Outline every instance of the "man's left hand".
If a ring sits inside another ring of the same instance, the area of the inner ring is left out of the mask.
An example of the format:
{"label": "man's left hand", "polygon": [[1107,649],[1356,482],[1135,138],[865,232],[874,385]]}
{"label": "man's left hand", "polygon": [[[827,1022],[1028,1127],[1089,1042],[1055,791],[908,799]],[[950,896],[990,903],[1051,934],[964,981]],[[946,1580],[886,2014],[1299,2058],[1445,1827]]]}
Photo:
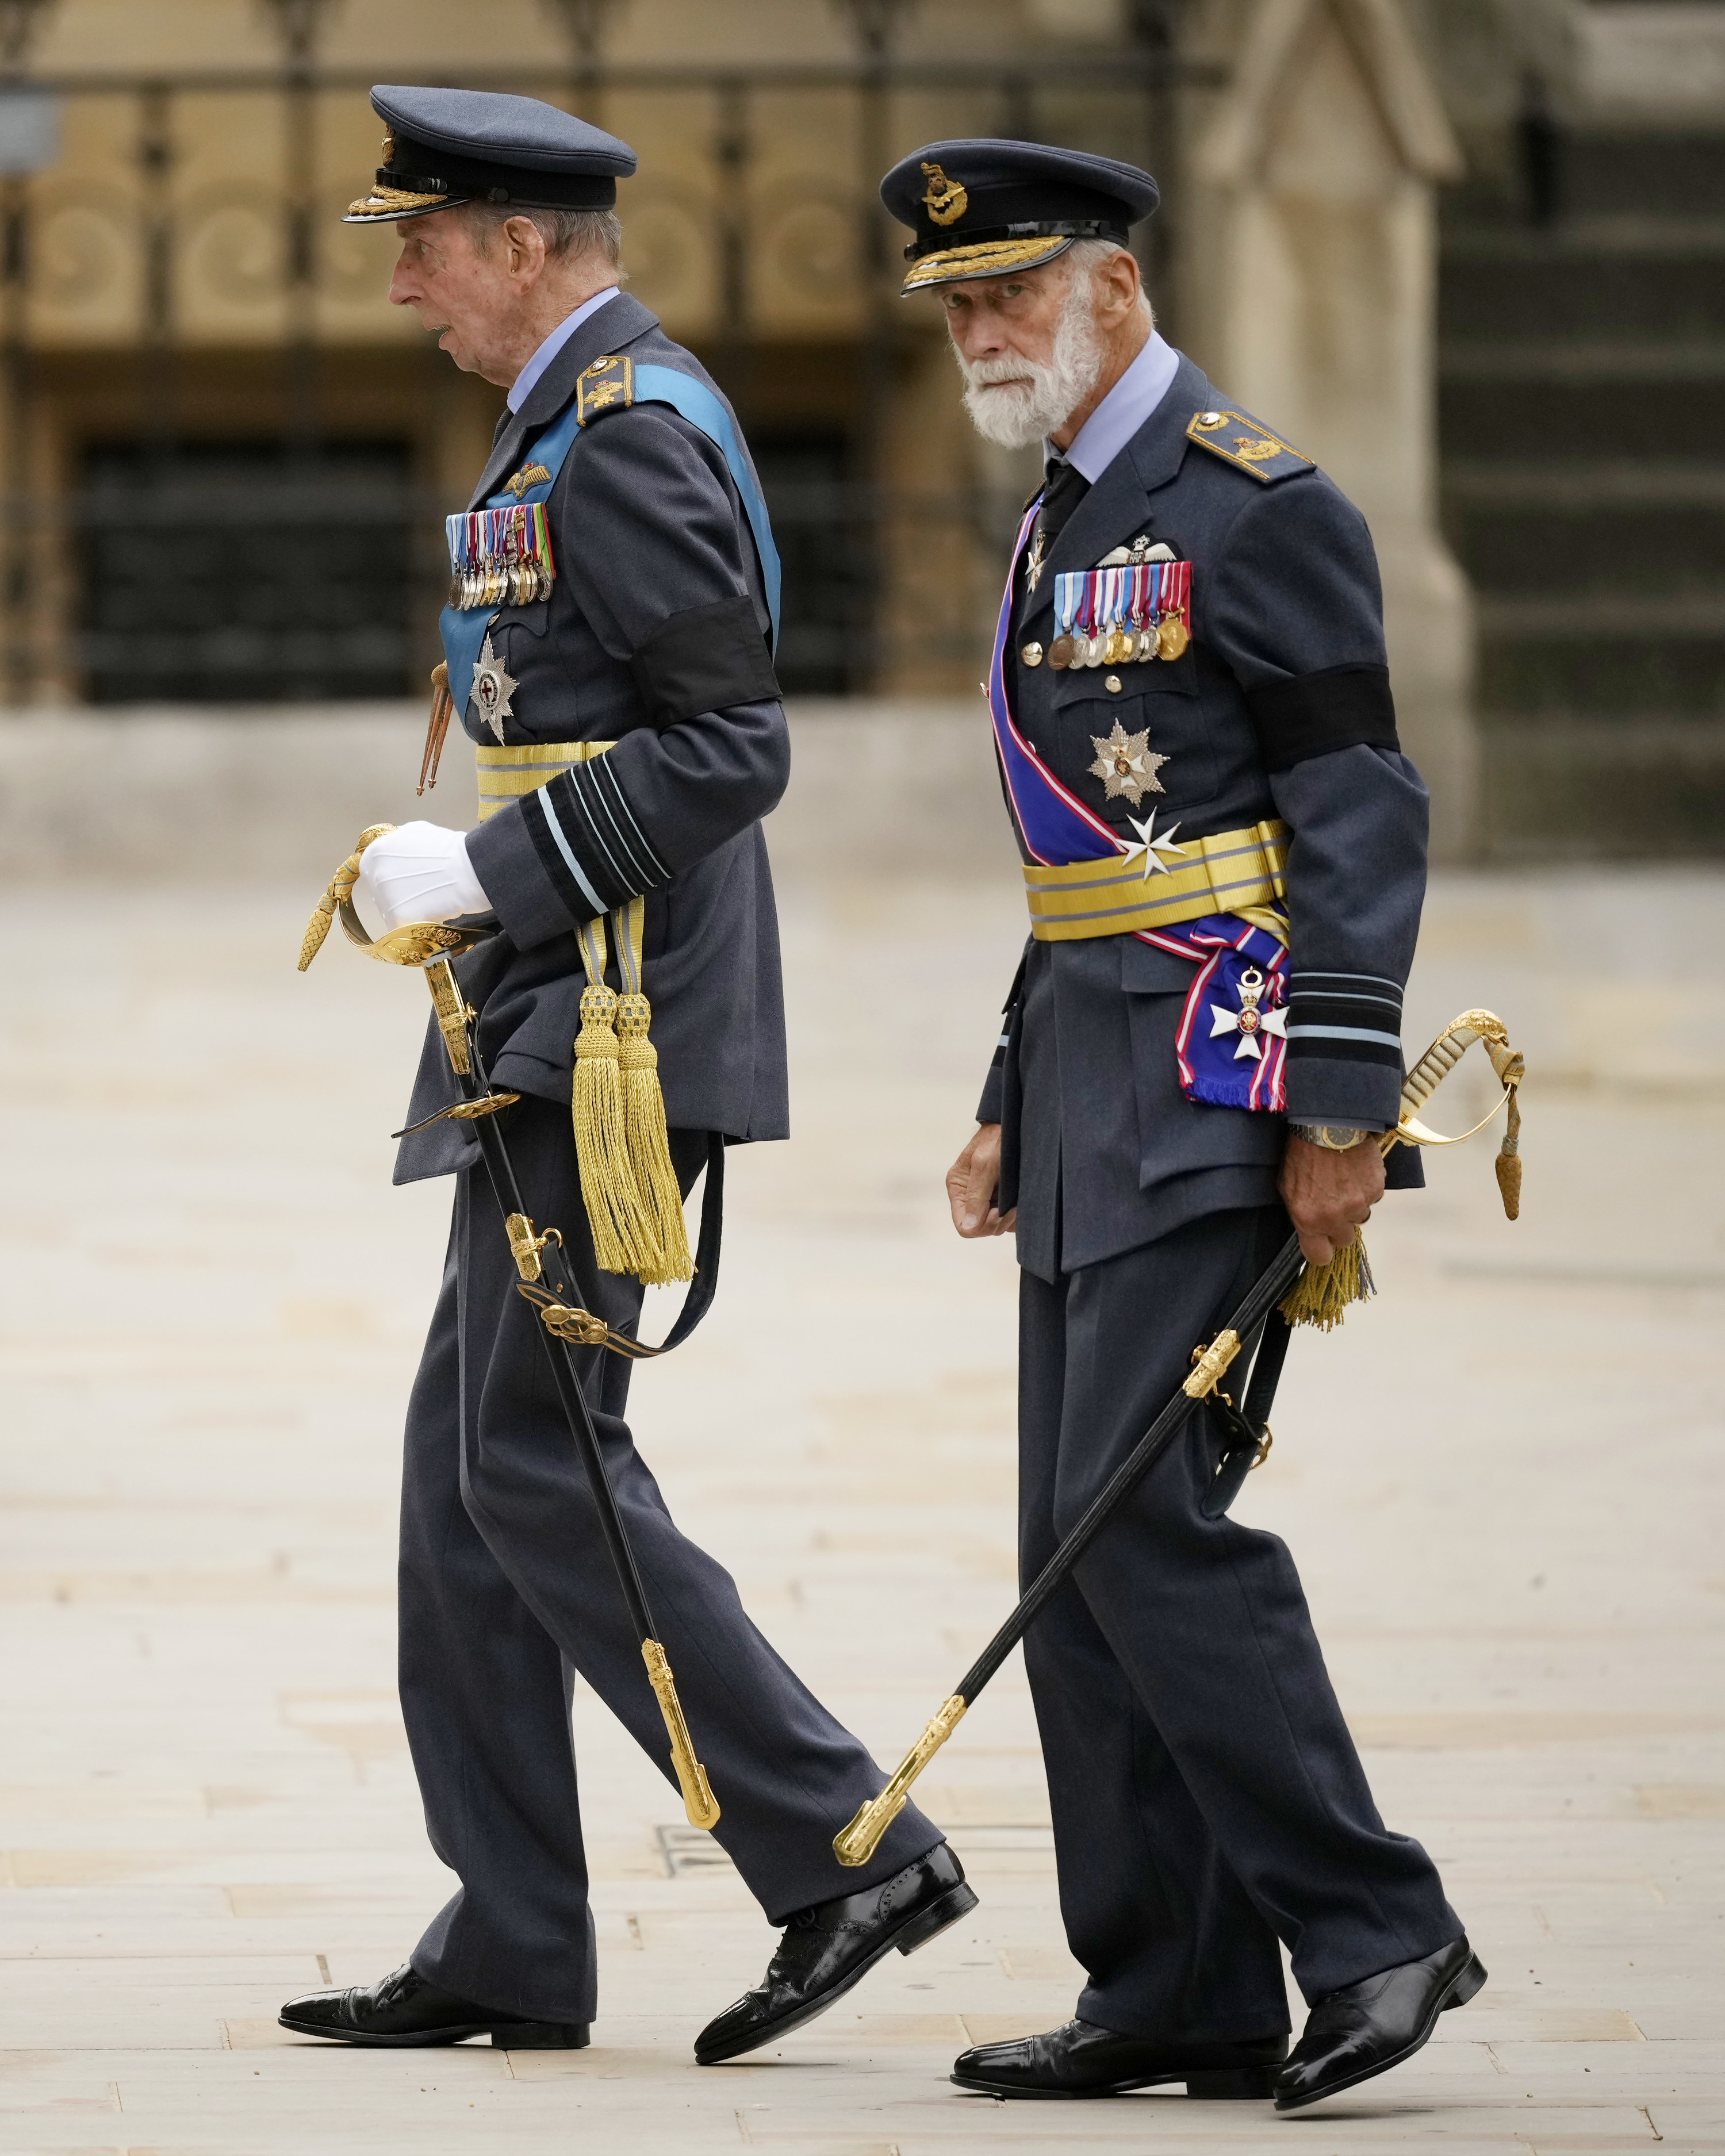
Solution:
{"label": "man's left hand", "polygon": [[468,859],[465,834],[423,821],[414,820],[372,841],[361,857],[360,890],[380,916],[383,933],[413,921],[444,922],[459,915],[487,912],[490,903]]}
{"label": "man's left hand", "polygon": [[1330,1151],[1290,1132],[1280,1177],[1280,1190],[1308,1265],[1316,1267],[1328,1262],[1337,1251],[1352,1244],[1386,1188],[1384,1160],[1376,1136],[1368,1136],[1344,1152]]}

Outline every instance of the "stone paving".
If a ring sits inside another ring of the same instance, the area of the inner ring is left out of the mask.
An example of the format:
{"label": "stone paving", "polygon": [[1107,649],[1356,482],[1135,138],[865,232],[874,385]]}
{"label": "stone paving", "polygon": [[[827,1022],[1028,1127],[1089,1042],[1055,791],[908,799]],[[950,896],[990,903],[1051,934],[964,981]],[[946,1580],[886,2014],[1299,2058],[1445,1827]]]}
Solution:
{"label": "stone paving", "polygon": [[[923,1790],[983,1892],[977,1915],[771,2052],[718,2071],[692,2066],[692,2031],[760,1973],[770,1937],[741,1887],[588,1693],[574,1704],[604,1968],[592,2050],[349,2052],[288,2039],[273,2017],[290,1992],[376,1975],[400,1960],[450,1883],[427,1851],[393,1691],[393,1519],[400,1414],[441,1251],[447,1191],[388,1187],[388,1153],[423,1018],[419,988],[333,946],[305,980],[291,964],[313,890],[290,883],[8,894],[7,1198],[0,1245],[0,2149],[240,2155],[562,2148],[684,2156],[756,2147],[821,2156],[1132,2147],[1552,2152],[1725,2148],[1717,1964],[1725,1723],[1718,1679],[1722,1049],[1717,980],[1725,880],[1655,871],[1440,883],[1409,1006],[1410,1044],[1471,1003],[1497,1006],[1528,1054],[1526,1217],[1502,1221],[1485,1142],[1434,1162],[1430,1192],[1387,1205],[1370,1239],[1383,1295],[1337,1335],[1296,1345],[1271,1457],[1242,1509],[1291,1538],[1385,1814],[1435,1851],[1492,1980],[1409,2067],[1298,2118],[1154,2094],[1091,2106],[1006,2106],[959,2095],[943,2075],[966,2041],[1049,2025],[1071,2010],[1032,1717],[1015,1663],[964,1723]],[[965,1131],[1020,931],[1001,878],[877,893],[798,871],[783,889],[798,1137],[732,1160],[731,1229],[719,1311],[691,1348],[637,1378],[637,1432],[685,1525],[734,1568],[757,1618],[885,1762],[895,1759],[1012,1600],[1013,1264],[1004,1246],[963,1247],[946,1227],[939,1175]],[[1451,1129],[1486,1091],[1470,1070],[1432,1117]]]}

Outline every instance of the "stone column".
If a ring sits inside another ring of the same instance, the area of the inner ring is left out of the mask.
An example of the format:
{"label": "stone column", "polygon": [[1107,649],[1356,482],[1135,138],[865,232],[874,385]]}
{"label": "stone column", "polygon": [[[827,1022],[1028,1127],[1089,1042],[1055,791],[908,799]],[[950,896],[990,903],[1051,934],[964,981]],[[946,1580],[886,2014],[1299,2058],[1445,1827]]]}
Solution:
{"label": "stone column", "polygon": [[1402,0],[1250,0],[1214,26],[1209,41],[1232,69],[1194,147],[1184,284],[1190,347],[1220,389],[1321,464],[1368,518],[1383,568],[1388,643],[1402,741],[1432,788],[1434,858],[1453,860],[1471,851],[1476,823],[1478,745],[1471,706],[1474,638],[1470,588],[1437,529],[1435,495],[1435,187],[1461,171],[1454,136],[1405,19]]}

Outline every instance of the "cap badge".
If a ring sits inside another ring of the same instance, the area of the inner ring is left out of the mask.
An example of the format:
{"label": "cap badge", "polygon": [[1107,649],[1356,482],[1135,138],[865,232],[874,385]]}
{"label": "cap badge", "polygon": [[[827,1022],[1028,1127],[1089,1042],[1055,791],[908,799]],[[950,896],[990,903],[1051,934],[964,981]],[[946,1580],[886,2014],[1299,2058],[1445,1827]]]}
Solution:
{"label": "cap badge", "polygon": [[387,127],[382,141],[381,149],[383,162],[386,167],[393,165],[396,146],[394,133],[393,127]]}
{"label": "cap badge", "polygon": [[932,222],[942,227],[951,225],[963,215],[968,204],[968,191],[961,182],[949,182],[939,164],[924,162],[921,168],[930,182],[922,200]]}

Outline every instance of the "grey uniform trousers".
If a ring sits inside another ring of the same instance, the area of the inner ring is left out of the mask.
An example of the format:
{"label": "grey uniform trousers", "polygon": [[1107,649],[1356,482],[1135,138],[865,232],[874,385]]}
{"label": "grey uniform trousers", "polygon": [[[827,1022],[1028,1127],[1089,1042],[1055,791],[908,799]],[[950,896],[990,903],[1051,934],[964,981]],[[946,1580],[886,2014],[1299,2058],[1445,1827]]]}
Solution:
{"label": "grey uniform trousers", "polygon": [[[1050,1788],[1062,1910],[1071,1950],[1088,1974],[1079,2015],[1119,2032],[1179,2040],[1244,2038],[1288,2028],[1278,1939],[1308,2000],[1441,1947],[1463,1931],[1424,1850],[1384,1827],[1330,1682],[1291,1557],[1279,1537],[1199,1510],[1221,1448],[1210,1416],[1196,1414],[1028,1633],[1024,1650]],[[1021,1274],[1020,1566],[1027,1584],[1189,1372],[1190,1348],[1211,1337],[1291,1229],[1277,1206],[1209,1214],[1153,1243],[1050,1282]]]}
{"label": "grey uniform trousers", "polygon": [[[408,1418],[399,1574],[399,1680],[403,1712],[434,1850],[461,1882],[411,1956],[418,1974],[462,1998],[546,2020],[590,2021],[596,2010],[596,1969],[569,1709],[576,1672],[599,1695],[674,1783],[667,1738],[551,1375],[535,1312],[519,1294],[499,1211],[481,1168],[458,1176],[449,1260]],[[820,1705],[749,1620],[726,1570],[680,1534],[623,1419],[631,1365],[612,1354],[583,1350],[583,1381],[657,1630],[722,1815],[716,1835],[772,1920],[887,1878],[942,1840],[925,1816],[907,1807],[865,1870],[839,1867],[832,1837],[886,1780],[861,1745]],[[618,1327],[639,1317],[641,1288],[593,1266],[567,1108],[530,1097],[507,1114],[504,1132],[532,1217],[560,1228],[589,1305]],[[707,1156],[705,1133],[671,1133],[685,1190]]]}

